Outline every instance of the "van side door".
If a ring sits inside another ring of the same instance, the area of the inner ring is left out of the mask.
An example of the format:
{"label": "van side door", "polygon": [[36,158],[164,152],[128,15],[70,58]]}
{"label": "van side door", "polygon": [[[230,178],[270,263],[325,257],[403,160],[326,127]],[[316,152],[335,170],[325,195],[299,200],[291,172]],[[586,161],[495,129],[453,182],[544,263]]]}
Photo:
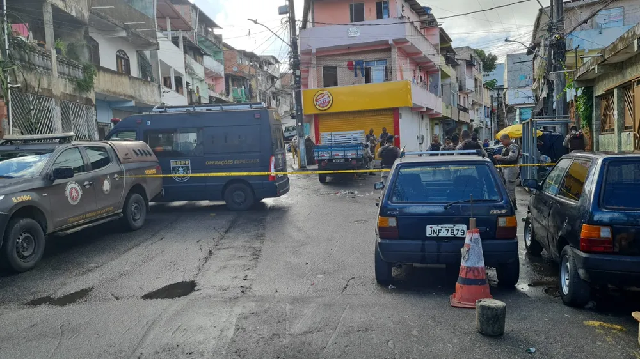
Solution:
{"label": "van side door", "polygon": [[197,201],[207,199],[207,177],[201,176],[191,176],[191,174],[202,174],[207,172],[204,156],[202,128],[188,128],[178,127],[174,128],[163,128],[159,129],[145,128],[144,135],[144,140],[154,152],[165,175],[171,175],[163,178],[164,195],[163,200],[168,201]]}
{"label": "van side door", "polygon": [[102,216],[120,210],[119,205],[121,203],[124,190],[124,170],[118,161],[114,152],[110,147],[101,143],[97,143],[93,145],[82,146],[89,163],[89,168],[90,172],[93,176],[93,181],[96,187],[95,191],[96,195],[97,209],[96,217]]}

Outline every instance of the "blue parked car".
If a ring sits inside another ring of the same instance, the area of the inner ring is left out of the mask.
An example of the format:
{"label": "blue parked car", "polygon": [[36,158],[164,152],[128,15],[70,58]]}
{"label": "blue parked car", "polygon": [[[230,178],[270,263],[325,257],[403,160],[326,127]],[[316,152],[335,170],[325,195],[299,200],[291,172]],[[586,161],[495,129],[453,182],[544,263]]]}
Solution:
{"label": "blue parked car", "polygon": [[460,267],[461,253],[470,218],[475,217],[482,241],[485,265],[496,268],[500,287],[514,287],[519,278],[519,266],[516,216],[502,179],[490,160],[477,155],[469,155],[472,151],[452,151],[447,153],[465,152],[454,156],[420,156],[408,154],[395,162],[391,170],[387,185],[380,183],[375,184],[375,189],[383,189],[379,210],[375,249],[375,275],[378,283],[387,284],[392,281],[392,268],[399,264],[443,264],[456,269]]}
{"label": "blue parked car", "polygon": [[566,305],[581,307],[588,303],[592,286],[640,286],[640,155],[631,154],[619,155],[600,153],[574,152],[562,157],[541,184],[533,180],[524,180],[523,185],[533,189],[524,230],[525,246],[530,255],[539,256],[544,248],[560,266],[560,295]]}

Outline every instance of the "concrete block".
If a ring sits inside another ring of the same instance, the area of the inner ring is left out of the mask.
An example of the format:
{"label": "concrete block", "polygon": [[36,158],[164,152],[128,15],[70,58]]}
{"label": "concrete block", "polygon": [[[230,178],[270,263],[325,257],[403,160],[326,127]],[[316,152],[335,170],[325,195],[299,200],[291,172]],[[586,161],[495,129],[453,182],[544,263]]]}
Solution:
{"label": "concrete block", "polygon": [[476,302],[476,323],[478,332],[484,335],[491,336],[501,336],[504,334],[506,317],[506,303],[493,299],[481,299]]}
{"label": "concrete block", "polygon": [[[632,314],[633,318],[640,322],[640,312],[633,312]],[[640,324],[639,322],[639,326],[638,341],[640,345]]]}

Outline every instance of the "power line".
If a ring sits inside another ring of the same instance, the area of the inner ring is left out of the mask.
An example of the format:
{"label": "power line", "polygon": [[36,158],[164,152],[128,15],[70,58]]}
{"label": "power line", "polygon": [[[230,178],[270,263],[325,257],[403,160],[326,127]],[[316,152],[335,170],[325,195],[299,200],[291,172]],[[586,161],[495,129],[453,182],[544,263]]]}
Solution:
{"label": "power line", "polygon": [[457,14],[438,18],[441,19],[441,20],[451,18],[470,15],[473,14],[483,12],[491,11],[497,9],[511,6],[519,4],[529,2],[534,0],[521,0],[515,2],[497,6],[490,8],[473,11],[465,13]]}

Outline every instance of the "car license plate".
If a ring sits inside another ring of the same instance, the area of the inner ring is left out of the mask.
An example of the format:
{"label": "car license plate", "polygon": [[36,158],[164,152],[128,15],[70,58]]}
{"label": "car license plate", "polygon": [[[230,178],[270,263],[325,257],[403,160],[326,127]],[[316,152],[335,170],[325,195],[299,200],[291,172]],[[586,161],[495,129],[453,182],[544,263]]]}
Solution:
{"label": "car license plate", "polygon": [[342,159],[335,159],[332,161],[337,162],[343,162],[346,160]]}
{"label": "car license plate", "polygon": [[428,225],[426,228],[426,237],[465,237],[467,230],[467,225]]}

